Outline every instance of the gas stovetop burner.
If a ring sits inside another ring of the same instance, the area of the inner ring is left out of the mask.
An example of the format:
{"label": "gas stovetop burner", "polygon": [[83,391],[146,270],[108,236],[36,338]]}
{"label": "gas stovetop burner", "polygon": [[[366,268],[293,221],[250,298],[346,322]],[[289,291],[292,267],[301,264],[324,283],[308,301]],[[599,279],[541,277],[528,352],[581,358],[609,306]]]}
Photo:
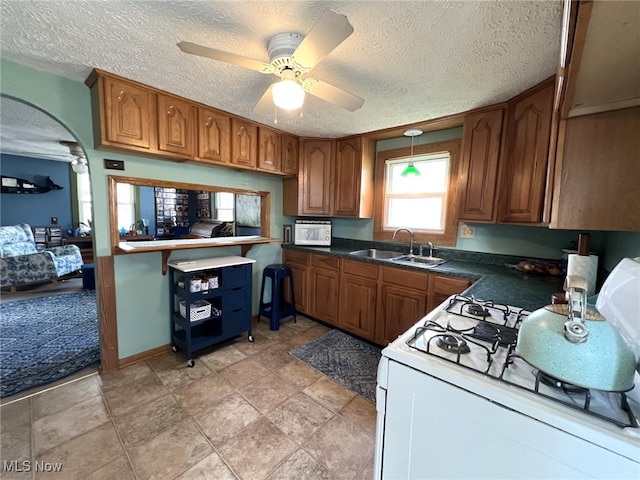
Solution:
{"label": "gas stovetop burner", "polygon": [[436,341],[436,345],[442,349],[450,352],[455,353],[465,354],[470,352],[470,349],[466,341],[462,338],[455,335],[439,335]]}
{"label": "gas stovetop burner", "polygon": [[466,312],[472,315],[479,316],[485,318],[491,315],[488,309],[480,305],[475,303],[471,303],[465,308]]}
{"label": "gas stovetop burner", "polygon": [[479,321],[474,327],[473,332],[469,334],[472,337],[491,342],[496,342],[503,346],[515,345],[517,341],[517,329],[496,324],[484,321]]}

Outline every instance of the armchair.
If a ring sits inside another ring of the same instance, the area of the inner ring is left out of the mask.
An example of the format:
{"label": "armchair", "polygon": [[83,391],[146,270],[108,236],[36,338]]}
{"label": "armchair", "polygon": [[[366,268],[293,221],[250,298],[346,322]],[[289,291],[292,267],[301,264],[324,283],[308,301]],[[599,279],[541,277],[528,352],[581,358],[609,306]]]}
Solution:
{"label": "armchair", "polygon": [[55,280],[76,272],[80,269],[83,263],[79,248],[74,245],[57,246],[42,252],[37,252],[34,237],[29,225],[23,223],[15,226],[0,226],[0,287],[10,287],[14,288],[19,285]]}

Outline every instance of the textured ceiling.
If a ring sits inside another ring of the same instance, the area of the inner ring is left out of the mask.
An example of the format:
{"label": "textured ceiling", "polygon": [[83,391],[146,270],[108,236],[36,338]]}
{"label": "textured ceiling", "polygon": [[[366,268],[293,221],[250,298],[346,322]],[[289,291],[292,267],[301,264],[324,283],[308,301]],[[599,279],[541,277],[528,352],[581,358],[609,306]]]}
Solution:
{"label": "textured ceiling", "polygon": [[274,112],[255,114],[252,109],[276,77],[180,52],[175,43],[184,40],[268,62],[266,46],[270,36],[280,32],[307,33],[326,8],[347,16],[355,32],[312,70],[311,74],[365,99],[362,109],[350,113],[309,95],[300,114],[278,113],[277,128],[300,135],[335,137],[367,132],[444,116],[505,100],[554,74],[558,63],[562,9],[562,1],[341,1],[191,1],[15,1],[1,0],[1,57],[82,82],[96,67],[267,125],[274,123]]}

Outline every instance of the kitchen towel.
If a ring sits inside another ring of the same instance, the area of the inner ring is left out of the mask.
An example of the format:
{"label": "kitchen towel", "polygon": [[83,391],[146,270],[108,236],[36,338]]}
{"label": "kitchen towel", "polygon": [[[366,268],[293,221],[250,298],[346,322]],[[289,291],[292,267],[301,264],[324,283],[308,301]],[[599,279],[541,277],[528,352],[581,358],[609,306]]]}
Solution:
{"label": "kitchen towel", "polygon": [[595,295],[595,291],[598,263],[598,256],[594,255],[585,256],[587,255],[569,254],[568,258],[567,275],[578,275],[585,278],[587,283],[587,296]]}

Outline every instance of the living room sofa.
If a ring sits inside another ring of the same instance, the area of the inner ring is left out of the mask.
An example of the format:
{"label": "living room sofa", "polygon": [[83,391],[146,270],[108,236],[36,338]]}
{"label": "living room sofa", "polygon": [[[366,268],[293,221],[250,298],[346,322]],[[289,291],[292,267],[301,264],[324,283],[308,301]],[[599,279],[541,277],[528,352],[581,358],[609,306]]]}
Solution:
{"label": "living room sofa", "polygon": [[80,270],[83,264],[82,258],[79,248],[74,245],[69,245],[54,247],[41,252],[37,251],[35,241],[31,228],[28,224],[22,223],[11,226],[0,226],[0,287],[13,287],[34,283],[55,280],[74,274]]}

